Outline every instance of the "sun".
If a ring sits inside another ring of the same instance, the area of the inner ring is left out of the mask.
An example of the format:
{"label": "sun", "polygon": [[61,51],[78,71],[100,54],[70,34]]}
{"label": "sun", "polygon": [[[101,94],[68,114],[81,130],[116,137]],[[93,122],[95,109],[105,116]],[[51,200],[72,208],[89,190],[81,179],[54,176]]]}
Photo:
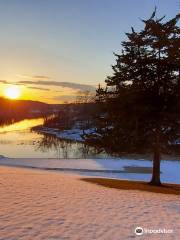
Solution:
{"label": "sun", "polygon": [[11,86],[7,87],[4,91],[5,98],[6,97],[10,99],[18,99],[20,97],[21,93],[21,89],[17,86]]}

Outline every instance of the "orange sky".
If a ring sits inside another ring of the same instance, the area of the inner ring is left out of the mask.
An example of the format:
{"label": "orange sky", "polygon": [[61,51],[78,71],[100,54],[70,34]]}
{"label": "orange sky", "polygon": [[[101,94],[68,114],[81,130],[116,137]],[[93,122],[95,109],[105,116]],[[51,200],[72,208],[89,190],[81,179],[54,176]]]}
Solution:
{"label": "orange sky", "polygon": [[121,53],[121,43],[126,37],[125,33],[131,31],[132,26],[136,29],[141,29],[143,25],[141,19],[146,19],[151,16],[155,6],[157,6],[157,14],[161,17],[165,15],[169,18],[174,17],[177,13],[179,9],[179,1],[161,0],[146,1],[142,0],[135,1],[129,0],[94,0],[88,1],[76,0],[51,0],[41,1],[33,0],[29,1],[15,0],[0,1],[0,96],[4,96],[4,92],[6,88],[12,85],[18,85],[21,90],[21,99],[28,99],[41,101],[51,103],[60,103],[74,100],[80,91],[89,91],[95,94],[95,90],[99,83],[103,84],[106,77],[112,73],[111,66],[115,62],[115,58],[112,52]]}

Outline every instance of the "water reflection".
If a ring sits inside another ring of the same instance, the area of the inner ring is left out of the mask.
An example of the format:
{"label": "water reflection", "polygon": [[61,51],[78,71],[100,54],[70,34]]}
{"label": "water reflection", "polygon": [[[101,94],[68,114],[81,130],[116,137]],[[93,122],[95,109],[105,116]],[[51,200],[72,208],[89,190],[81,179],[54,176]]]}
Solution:
{"label": "water reflection", "polygon": [[101,154],[94,148],[79,142],[76,142],[69,140],[60,139],[52,135],[48,134],[39,134],[42,135],[41,141],[38,141],[36,145],[36,151],[40,151],[45,152],[52,151],[52,150],[56,152],[56,157],[59,158],[93,158],[106,157],[108,156],[104,153],[101,153]]}
{"label": "water reflection", "polygon": [[31,130],[32,127],[43,124],[43,118],[39,118],[35,119],[26,119],[22,121],[13,123],[13,124],[6,126],[0,126],[0,155],[3,155],[7,157],[19,158],[80,158],[98,158],[107,157],[107,154],[103,153],[99,153],[95,148],[88,146],[82,143],[69,140],[60,139],[52,135],[43,133],[38,133],[35,131]]}
{"label": "water reflection", "polygon": [[38,125],[42,125],[43,123],[43,118],[40,118],[36,119],[26,119],[22,121],[14,123],[15,124],[6,125],[1,127],[0,129],[0,133],[9,132],[16,131],[20,131],[32,128],[33,127]]}

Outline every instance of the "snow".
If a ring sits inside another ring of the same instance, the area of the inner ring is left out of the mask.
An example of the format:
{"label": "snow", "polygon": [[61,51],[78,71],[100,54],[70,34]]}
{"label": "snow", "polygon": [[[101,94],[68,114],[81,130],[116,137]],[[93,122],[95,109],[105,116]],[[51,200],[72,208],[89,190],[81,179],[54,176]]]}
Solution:
{"label": "snow", "polygon": [[83,239],[88,240],[107,240],[130,239],[140,239],[140,237],[135,235],[134,230],[137,226],[145,228],[159,229],[160,228],[172,229],[174,233],[164,234],[144,234],[143,239],[169,239],[178,240],[180,235],[180,223],[179,219],[180,209],[179,197],[175,195],[159,194],[134,190],[120,190],[107,188],[82,181],[79,176],[46,171],[21,169],[0,166],[0,171],[0,235],[0,240],[15,240],[19,239],[24,240],[79,240]]}
{"label": "snow", "polygon": [[[132,159],[121,158],[117,159],[61,159],[39,158],[8,158],[2,157],[0,160],[0,165],[16,166],[33,168],[37,168],[47,170],[51,170],[76,173],[87,176],[97,176],[113,178],[150,181],[151,177],[152,162],[147,160],[141,159],[138,160]],[[162,182],[180,183],[180,173],[179,175],[180,167],[180,161],[170,160],[168,161],[161,161],[161,176]]]}
{"label": "snow", "polygon": [[82,129],[77,128],[73,128],[68,130],[64,130],[60,131],[60,130],[54,128],[42,127],[41,128],[37,130],[42,133],[46,133],[51,134],[57,137],[62,139],[66,139],[75,141],[79,141],[81,142],[85,140],[82,137],[82,136],[85,132],[86,134],[90,134],[90,133],[94,132],[94,128],[84,130],[84,133],[83,131]]}
{"label": "snow", "polygon": [[[91,128],[83,130],[79,128],[78,129],[78,124],[71,129],[65,130],[61,130],[54,128],[50,128],[41,126],[37,131],[42,132],[40,133],[45,133],[53,135],[57,137],[57,138],[70,140],[74,141],[83,142],[84,140],[82,136],[84,135],[82,134],[93,134],[97,136],[101,136],[100,134],[95,131],[95,128]],[[180,145],[180,140],[178,139],[172,143],[174,144],[172,145]],[[114,127],[110,126],[109,125],[108,129],[112,129]]]}

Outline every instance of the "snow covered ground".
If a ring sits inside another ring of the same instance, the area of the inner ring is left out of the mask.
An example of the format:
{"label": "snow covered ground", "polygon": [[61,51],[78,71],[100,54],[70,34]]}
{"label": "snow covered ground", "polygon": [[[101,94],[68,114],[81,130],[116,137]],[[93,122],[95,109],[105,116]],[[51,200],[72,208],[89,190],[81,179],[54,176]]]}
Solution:
{"label": "snow covered ground", "polygon": [[94,129],[86,129],[83,133],[83,130],[78,128],[74,128],[67,130],[59,131],[58,129],[45,127],[41,127],[41,128],[36,131],[38,131],[42,133],[46,133],[51,134],[57,137],[62,139],[66,139],[75,141],[79,141],[81,142],[85,140],[82,137],[82,136],[84,133],[88,134],[94,132]]}
{"label": "snow covered ground", "polygon": [[[138,159],[140,160],[122,158],[116,159],[60,159],[38,158],[6,158],[2,156],[0,159],[0,165],[17,166],[33,168],[37,168],[47,170],[53,170],[67,172],[71,172],[76,173],[87,176],[98,176],[110,178],[128,179],[135,180],[141,180],[150,181],[151,178],[152,162],[144,159]],[[180,162],[173,160],[166,161],[161,161],[161,178],[163,182],[177,183],[180,184]]]}
{"label": "snow covered ground", "polygon": [[[0,240],[72,240],[111,240],[146,239],[165,239],[178,240],[180,235],[180,207],[179,196],[173,195],[152,193],[133,190],[120,190],[107,188],[82,181],[79,176],[67,174],[45,171],[13,168],[0,166]],[[159,234],[161,233],[144,234],[141,236],[136,236],[134,231],[137,226],[151,230],[164,229],[169,230],[173,233]]]}

